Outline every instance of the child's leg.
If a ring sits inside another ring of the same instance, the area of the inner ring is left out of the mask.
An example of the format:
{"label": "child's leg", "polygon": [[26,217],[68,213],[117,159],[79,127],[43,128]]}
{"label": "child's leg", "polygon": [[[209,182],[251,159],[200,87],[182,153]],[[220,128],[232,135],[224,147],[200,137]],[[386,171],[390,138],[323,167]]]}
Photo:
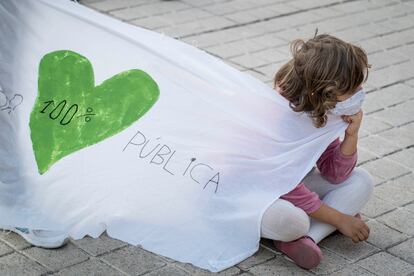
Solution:
{"label": "child's leg", "polygon": [[[315,170],[303,179],[304,184],[311,190],[318,193],[323,202],[329,206],[336,209],[341,212],[350,215],[354,215],[359,212],[368,201],[373,192],[374,182],[370,174],[364,169],[359,167],[355,167],[350,176],[344,182],[337,184],[333,184],[323,178],[320,174],[319,170]],[[337,229],[333,226],[325,223],[322,223],[312,218],[311,219],[310,228],[308,233],[306,235],[310,236],[316,243],[318,243]]]}
{"label": "child's leg", "polygon": [[306,234],[309,230],[310,222],[309,216],[301,209],[295,206],[290,202],[279,198],[273,202],[263,214],[261,225],[261,237],[262,237],[274,240],[291,241],[299,238]]}

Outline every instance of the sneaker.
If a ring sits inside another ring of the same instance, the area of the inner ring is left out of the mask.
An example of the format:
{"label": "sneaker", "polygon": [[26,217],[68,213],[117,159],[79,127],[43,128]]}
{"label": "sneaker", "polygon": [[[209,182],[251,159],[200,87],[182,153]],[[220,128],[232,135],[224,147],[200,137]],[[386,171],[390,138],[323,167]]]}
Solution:
{"label": "sneaker", "polygon": [[27,228],[14,227],[10,228],[2,228],[16,233],[26,240],[29,243],[35,246],[45,248],[58,248],[64,245],[69,241],[69,237],[66,233],[61,231],[39,230],[32,230]]}
{"label": "sneaker", "polygon": [[273,243],[276,248],[285,254],[295,263],[299,266],[306,269],[310,269],[318,266],[321,261],[323,257],[322,252],[317,244],[313,240],[313,239],[307,236],[304,236],[296,240],[288,242],[279,241],[277,240],[273,240]]}

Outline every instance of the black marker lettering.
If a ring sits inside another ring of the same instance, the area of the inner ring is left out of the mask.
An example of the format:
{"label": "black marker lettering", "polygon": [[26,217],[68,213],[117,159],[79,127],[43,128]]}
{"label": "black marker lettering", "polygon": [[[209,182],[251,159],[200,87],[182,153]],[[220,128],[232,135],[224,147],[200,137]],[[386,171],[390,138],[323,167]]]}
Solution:
{"label": "black marker lettering", "polygon": [[175,175],[173,173],[169,171],[165,168],[171,158],[175,153],[176,152],[174,149],[174,151],[168,159],[166,163],[164,164],[163,169],[170,173],[171,175]]}
{"label": "black marker lettering", "polygon": [[[205,184],[206,185],[202,188],[205,189],[207,185],[211,182],[216,183],[216,187],[215,192],[216,194],[219,182],[219,172],[218,172]],[[212,179],[216,177],[217,175],[217,183],[216,181],[212,181]]]}
{"label": "black marker lettering", "polygon": [[184,172],[183,175],[185,175],[185,173],[186,173],[188,169],[191,165],[191,164],[197,159],[193,157],[192,159],[191,157],[191,161]]}
{"label": "black marker lettering", "polygon": [[209,166],[209,165],[201,163],[199,163],[195,165],[190,171],[190,175],[192,179],[198,183],[201,183],[199,182],[195,179],[194,179],[192,175],[192,171],[193,171],[195,167],[204,165],[205,166],[209,167],[212,171],[214,169]]}
{"label": "black marker lettering", "polygon": [[[152,152],[156,149],[157,149],[160,144],[159,142],[156,147],[151,150],[147,155],[143,156],[142,157],[142,153],[144,149],[150,140],[148,140],[141,149],[139,156],[141,158],[145,158],[151,154],[152,154]],[[158,140],[160,137],[157,138],[157,139]]]}
{"label": "black marker lettering", "polygon": [[[151,160],[150,163],[150,164],[153,163],[158,164],[158,165],[163,163],[164,162],[164,158],[160,157],[163,155],[165,155],[171,153],[171,149],[166,145],[163,145],[154,156]],[[160,154],[161,151],[164,147],[168,148],[169,152],[168,153]],[[157,156],[162,159],[161,163],[158,163],[152,161],[157,157]]]}
{"label": "black marker lettering", "polygon": [[[122,151],[124,151],[128,146],[129,145],[131,144],[132,145],[138,146],[143,144],[144,142],[145,144],[146,138],[143,133],[142,133],[139,131],[137,131],[137,132],[131,139],[127,144]],[[143,142],[139,144],[135,143],[132,142],[139,133],[140,135],[140,137],[143,138],[144,141]]]}

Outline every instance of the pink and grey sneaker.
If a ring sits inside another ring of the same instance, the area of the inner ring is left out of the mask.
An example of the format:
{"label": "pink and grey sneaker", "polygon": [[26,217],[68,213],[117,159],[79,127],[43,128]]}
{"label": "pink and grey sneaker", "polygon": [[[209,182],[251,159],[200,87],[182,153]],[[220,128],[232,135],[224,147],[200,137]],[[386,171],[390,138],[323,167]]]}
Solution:
{"label": "pink and grey sneaker", "polygon": [[19,227],[1,227],[5,230],[9,230],[19,235],[23,238],[29,243],[35,246],[39,247],[52,249],[61,247],[65,245],[69,240],[67,233],[59,231],[41,230],[32,229]]}
{"label": "pink and grey sneaker", "polygon": [[313,239],[308,236],[304,236],[296,240],[288,242],[279,241],[277,240],[273,240],[273,243],[276,248],[285,254],[291,259],[299,266],[306,269],[310,269],[318,266],[321,261],[323,257],[322,252],[317,244],[313,240]]}

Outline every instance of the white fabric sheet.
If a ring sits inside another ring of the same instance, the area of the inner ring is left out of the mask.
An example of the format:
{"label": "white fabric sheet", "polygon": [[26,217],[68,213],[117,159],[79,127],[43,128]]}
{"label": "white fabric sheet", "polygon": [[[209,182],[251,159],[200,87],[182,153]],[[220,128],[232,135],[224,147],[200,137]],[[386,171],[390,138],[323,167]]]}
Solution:
{"label": "white fabric sheet", "polygon": [[267,207],[282,195],[293,189],[313,166],[326,147],[348,126],[339,117],[330,115],[327,126],[317,129],[306,114],[293,112],[285,99],[265,83],[233,68],[202,50],[167,36],[122,22],[81,5],[66,0],[1,0],[0,8],[0,225],[67,231],[72,238],[79,239],[87,235],[97,237],[106,229],[109,236],[170,258],[216,272],[226,269],[253,255],[259,248],[261,218]]}

